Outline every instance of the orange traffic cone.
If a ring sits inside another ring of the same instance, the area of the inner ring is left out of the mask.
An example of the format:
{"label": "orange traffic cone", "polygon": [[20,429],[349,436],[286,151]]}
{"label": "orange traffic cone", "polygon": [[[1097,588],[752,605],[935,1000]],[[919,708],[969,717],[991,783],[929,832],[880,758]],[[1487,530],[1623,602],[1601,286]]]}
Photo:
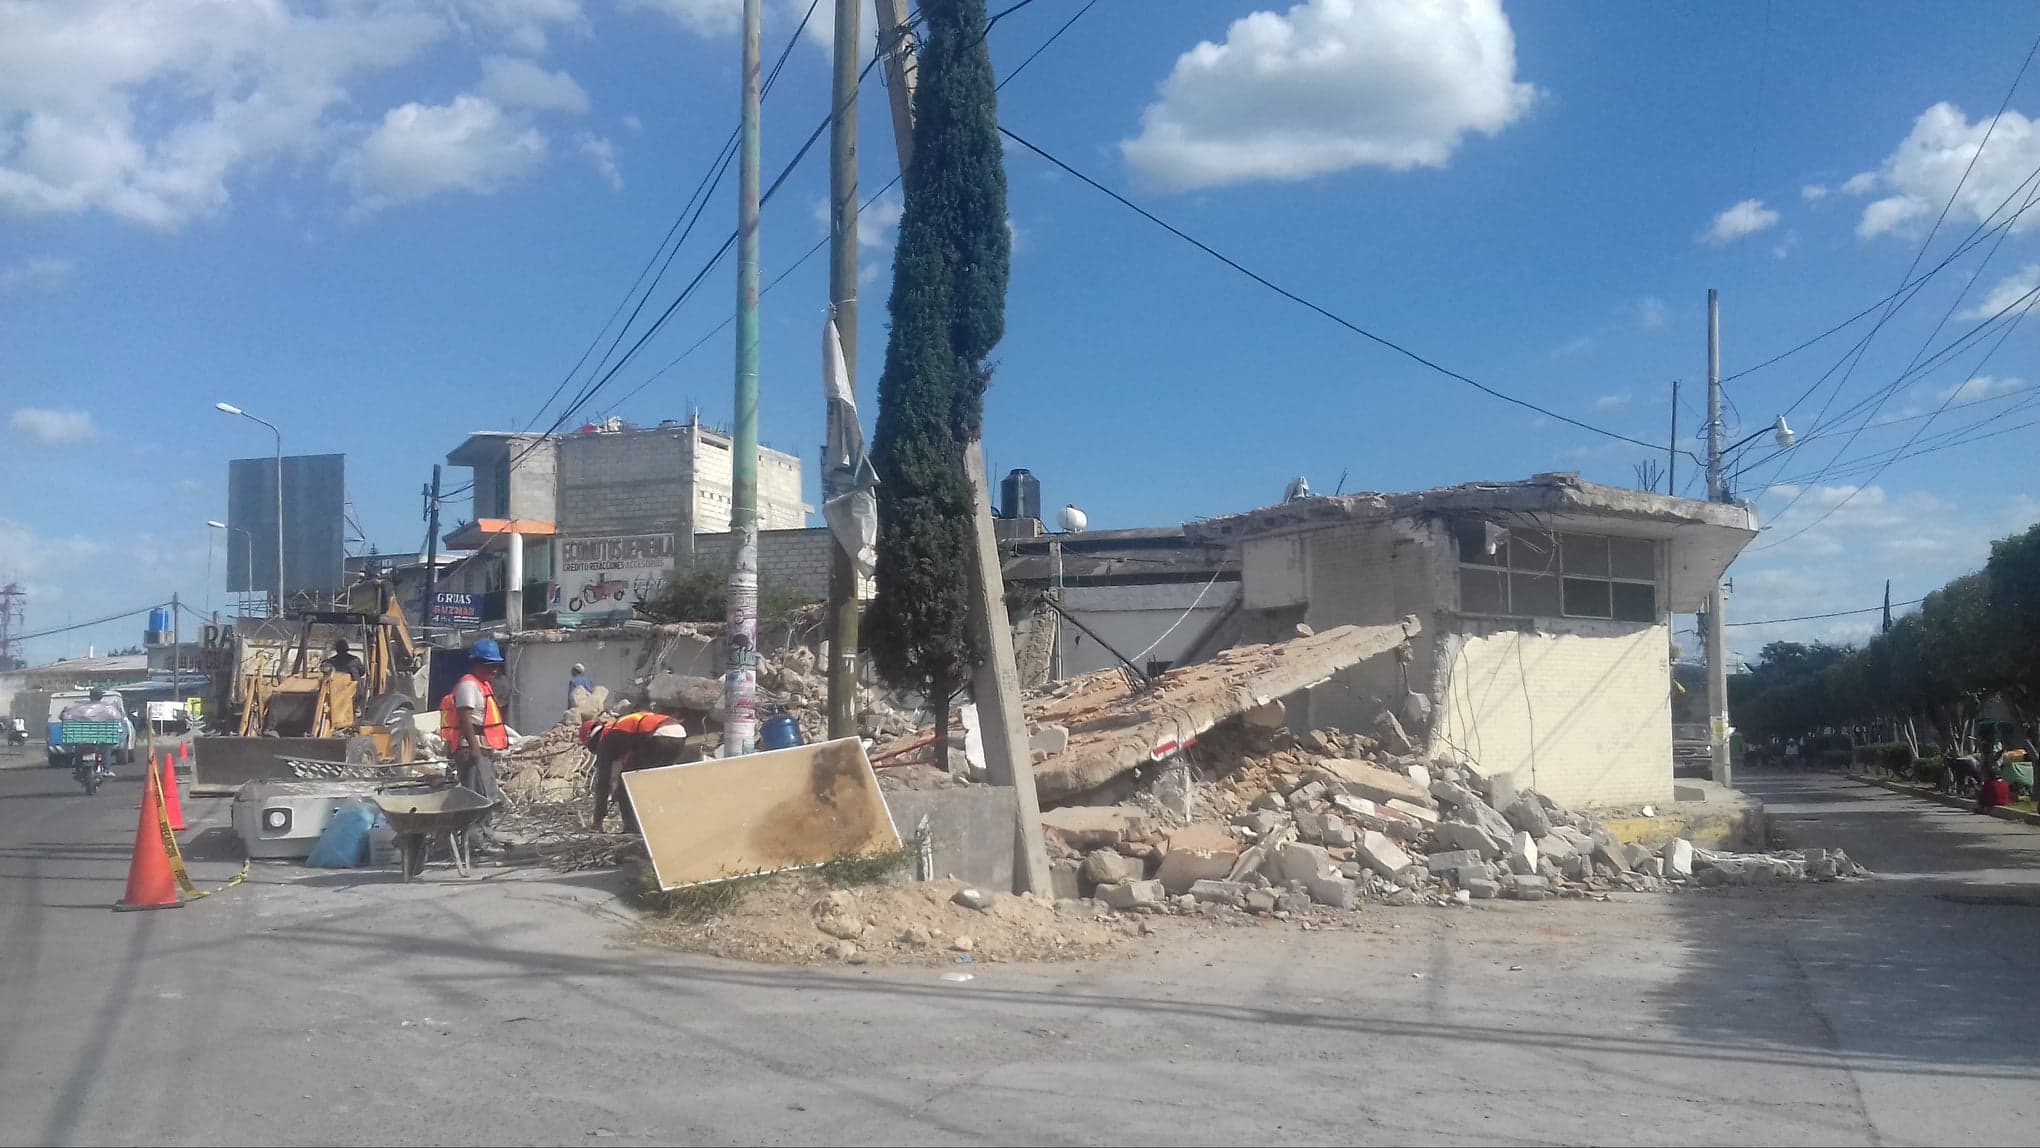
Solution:
{"label": "orange traffic cone", "polygon": [[168,822],[173,831],[184,831],[186,827],[181,811],[181,802],[175,767],[176,763],[175,756],[166,752],[161,760],[160,773],[162,784],[162,796]]}
{"label": "orange traffic cone", "polygon": [[188,763],[190,759],[191,749],[191,743],[188,739],[180,742],[179,747],[179,758],[180,762]]}
{"label": "orange traffic cone", "polygon": [[161,827],[162,811],[153,769],[146,781],[137,836],[124,897],[112,907],[117,911],[181,907]]}

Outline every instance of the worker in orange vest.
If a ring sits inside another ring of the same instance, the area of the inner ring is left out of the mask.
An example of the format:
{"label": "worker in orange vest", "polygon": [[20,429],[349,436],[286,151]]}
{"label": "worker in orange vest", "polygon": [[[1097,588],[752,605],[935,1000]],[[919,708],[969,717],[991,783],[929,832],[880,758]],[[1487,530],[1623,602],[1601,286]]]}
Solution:
{"label": "worker in orange vest", "polygon": [[[501,802],[494,755],[509,748],[508,731],[492,688],[505,663],[497,641],[483,638],[469,650],[470,672],[462,677],[440,705],[442,735],[455,765],[457,782],[493,802]],[[490,817],[484,817],[469,830],[469,846],[487,852],[497,848]]]}
{"label": "worker in orange vest", "polygon": [[596,755],[593,791],[593,829],[601,831],[613,792],[628,833],[639,833],[639,824],[622,777],[624,773],[651,767],[676,764],[685,760],[687,732],[681,722],[666,715],[641,710],[607,722],[593,721],[583,723],[579,736],[583,745]]}

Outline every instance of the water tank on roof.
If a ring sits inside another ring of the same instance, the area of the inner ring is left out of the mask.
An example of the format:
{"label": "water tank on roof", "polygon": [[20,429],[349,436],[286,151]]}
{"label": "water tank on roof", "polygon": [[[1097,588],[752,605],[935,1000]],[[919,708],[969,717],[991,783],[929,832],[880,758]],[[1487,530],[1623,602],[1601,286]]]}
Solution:
{"label": "water tank on roof", "polygon": [[169,644],[172,627],[171,610],[164,607],[157,607],[149,612],[147,627],[145,634],[145,645],[153,647]]}
{"label": "water tank on roof", "polygon": [[1029,470],[1023,468],[1011,470],[1001,483],[1001,517],[1009,519],[1028,518],[1039,519],[1041,515],[1041,494],[1039,481]]}

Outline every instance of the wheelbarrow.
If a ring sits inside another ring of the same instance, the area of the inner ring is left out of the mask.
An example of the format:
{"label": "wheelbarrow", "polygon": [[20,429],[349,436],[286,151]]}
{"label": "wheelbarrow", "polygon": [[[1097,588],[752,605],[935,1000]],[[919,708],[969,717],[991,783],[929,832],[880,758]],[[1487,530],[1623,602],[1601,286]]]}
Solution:
{"label": "wheelbarrow", "polygon": [[458,873],[464,877],[471,875],[467,831],[491,811],[496,803],[465,787],[455,786],[441,789],[384,791],[372,798],[396,834],[404,880],[410,881],[423,872],[428,849],[435,837],[444,841]]}

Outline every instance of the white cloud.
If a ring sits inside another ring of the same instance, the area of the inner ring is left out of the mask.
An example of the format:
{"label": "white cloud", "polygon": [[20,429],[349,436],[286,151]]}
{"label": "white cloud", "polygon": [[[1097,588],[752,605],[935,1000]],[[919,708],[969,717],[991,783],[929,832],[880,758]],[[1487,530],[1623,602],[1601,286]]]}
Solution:
{"label": "white cloud", "polygon": [[1365,165],[1399,170],[1444,166],[1467,132],[1495,135],[1525,114],[1539,95],[1533,85],[1517,82],[1513,32],[1498,0],[1453,0],[1418,5],[1398,0],[1304,0],[1283,15],[1259,10],[1232,23],[1223,43],[1202,42],[1180,56],[1143,115],[1140,134],[1121,143],[1122,154],[1136,176],[1163,189],[1184,190],[1261,181],[1296,181]]}
{"label": "white cloud", "polygon": [[[741,26],[742,0],[618,0],[618,6],[626,12],[661,12],[690,32],[704,37],[723,38],[736,36]],[[827,48],[831,46],[834,26],[833,0],[821,0],[808,20],[805,35],[809,42]],[[808,15],[810,0],[767,0],[766,17],[768,27],[784,22],[790,26]]]}
{"label": "white cloud", "polygon": [[1549,354],[1552,359],[1560,359],[1576,357],[1587,353],[1595,347],[1595,341],[1591,335],[1582,335],[1567,341],[1556,348]]}
{"label": "white cloud", "polygon": [[75,265],[69,260],[46,257],[34,257],[0,270],[0,296],[33,291],[56,292],[68,284],[75,272]]}
{"label": "white cloud", "polygon": [[[889,250],[895,243],[899,224],[903,215],[903,200],[888,193],[858,212],[858,242],[860,247],[875,250]],[[831,225],[830,206],[824,199],[813,203],[812,215],[822,231],[827,232]]]}
{"label": "white cloud", "polygon": [[633,114],[626,114],[621,118],[621,122],[626,129],[635,134],[640,134],[644,131],[641,119]]}
{"label": "white cloud", "polygon": [[520,107],[582,116],[590,109],[589,97],[577,82],[564,71],[551,72],[527,59],[492,55],[482,61],[482,78],[478,88],[479,94],[505,107]]}
{"label": "white cloud", "polygon": [[505,47],[530,55],[543,54],[549,46],[548,33],[553,26],[560,25],[583,31],[587,30],[587,21],[579,0],[454,0],[452,8],[455,19],[470,30],[500,37]]}
{"label": "white cloud", "polygon": [[2006,311],[2040,289],[2040,264],[2028,264],[1999,281],[1978,305],[1958,317],[1968,320],[1984,320]]}
{"label": "white cloud", "polygon": [[0,5],[0,208],[27,215],[103,212],[126,221],[169,230],[223,210],[230,200],[230,181],[275,160],[314,153],[330,142],[329,114],[350,98],[350,85],[405,63],[448,30],[444,18],[408,0],[340,5],[323,17],[304,16],[275,1],[225,4],[202,0],[68,0],[62,3]]}
{"label": "white cloud", "polygon": [[1976,375],[1959,384],[1938,390],[1934,395],[1937,399],[1950,405],[1980,401],[2012,394],[2025,388],[2025,380],[2015,377]]}
{"label": "white cloud", "polygon": [[1831,189],[1824,185],[1818,184],[1808,184],[1801,187],[1800,192],[1802,199],[1809,203],[1818,202],[1828,197],[1831,193]]}
{"label": "white cloud", "polygon": [[1595,399],[1592,405],[1595,411],[1609,411],[1624,408],[1632,402],[1633,396],[1631,392],[1625,391],[1604,395]]}
{"label": "white cloud", "polygon": [[614,144],[606,138],[584,133],[576,139],[580,152],[601,177],[615,190],[620,190],[624,184],[616,161]]}
{"label": "white cloud", "polygon": [[1647,296],[1636,304],[1636,324],[1644,330],[1659,330],[1665,326],[1669,317],[1669,310],[1663,301],[1653,296]]}
{"label": "white cloud", "polygon": [[20,408],[13,411],[9,421],[10,429],[35,437],[46,445],[67,445],[88,442],[99,436],[98,428],[90,412],[39,408]]}
{"label": "white cloud", "polygon": [[[1916,119],[1910,132],[1876,170],[1859,174],[1842,187],[1851,194],[1884,193],[1865,208],[1856,230],[1863,239],[1910,230],[1906,225],[1936,216],[1954,195],[1949,217],[1967,222],[1981,222],[2017,191],[2040,162],[2040,122],[2008,110],[1993,129],[1987,117],[1972,123],[1958,107],[1944,101],[1931,106]],[[2013,230],[2027,230],[2040,221],[2040,211],[2020,217]]]}
{"label": "white cloud", "polygon": [[336,174],[354,189],[363,209],[373,210],[392,203],[410,202],[453,190],[489,195],[530,173],[547,159],[548,143],[543,133],[507,115],[490,100],[464,93],[446,105],[407,104],[388,110],[382,122],[356,150],[343,157],[335,169]]}
{"label": "white cloud", "polygon": [[1764,206],[1762,200],[1751,198],[1739,202],[1716,215],[1707,231],[1699,237],[1702,242],[1715,246],[1721,246],[1767,229],[1777,224],[1780,219],[1779,213]]}

